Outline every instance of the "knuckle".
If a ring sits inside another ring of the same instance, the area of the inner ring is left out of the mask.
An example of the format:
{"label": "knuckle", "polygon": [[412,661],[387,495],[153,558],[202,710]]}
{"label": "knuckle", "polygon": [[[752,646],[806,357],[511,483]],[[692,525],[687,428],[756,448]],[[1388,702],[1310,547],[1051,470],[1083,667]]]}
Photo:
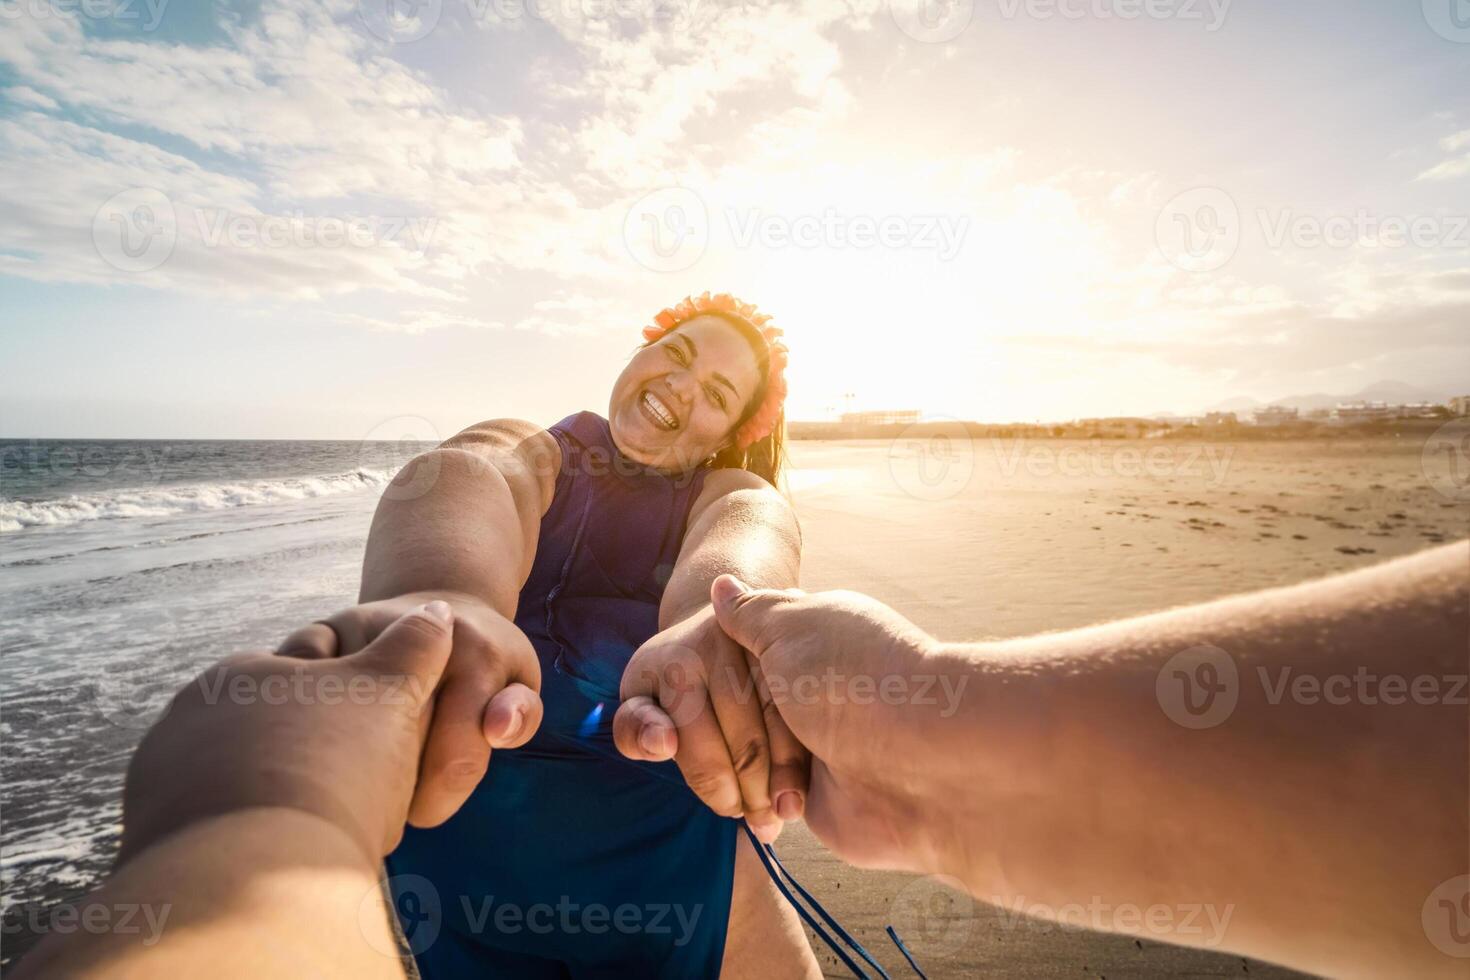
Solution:
{"label": "knuckle", "polygon": [[465,756],[456,756],[437,765],[432,775],[435,782],[442,786],[455,790],[472,788],[480,782],[488,767],[488,759]]}
{"label": "knuckle", "polygon": [[770,759],[769,747],[763,739],[756,738],[747,740],[732,748],[731,755],[733,765],[737,773],[748,775],[759,772],[768,768]]}
{"label": "knuckle", "polygon": [[739,815],[740,811],[738,792],[732,783],[720,773],[708,770],[701,770],[685,774],[685,779],[691,790],[713,810],[723,816],[731,817]]}

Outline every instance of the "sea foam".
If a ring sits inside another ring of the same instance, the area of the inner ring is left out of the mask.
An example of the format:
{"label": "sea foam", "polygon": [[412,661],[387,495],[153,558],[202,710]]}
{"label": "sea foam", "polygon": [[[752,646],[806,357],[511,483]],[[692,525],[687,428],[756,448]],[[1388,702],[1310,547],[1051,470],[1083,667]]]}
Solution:
{"label": "sea foam", "polygon": [[325,475],[219,483],[184,484],[152,488],[126,488],[31,502],[0,500],[0,533],[14,532],[33,527],[56,526],[88,521],[148,517],[253,506],[342,494],[385,485],[392,477],[392,471],[360,468],[351,471]]}

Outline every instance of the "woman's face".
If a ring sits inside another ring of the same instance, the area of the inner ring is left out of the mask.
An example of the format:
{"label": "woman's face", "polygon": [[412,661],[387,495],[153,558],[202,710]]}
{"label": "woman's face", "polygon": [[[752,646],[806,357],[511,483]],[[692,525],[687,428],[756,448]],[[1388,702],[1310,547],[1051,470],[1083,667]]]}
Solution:
{"label": "woman's face", "polygon": [[759,363],[749,341],[732,325],[718,317],[703,315],[691,320],[640,351],[630,361],[614,384],[609,407],[610,432],[620,452],[637,463],[679,473],[693,468],[724,447],[760,384]]}

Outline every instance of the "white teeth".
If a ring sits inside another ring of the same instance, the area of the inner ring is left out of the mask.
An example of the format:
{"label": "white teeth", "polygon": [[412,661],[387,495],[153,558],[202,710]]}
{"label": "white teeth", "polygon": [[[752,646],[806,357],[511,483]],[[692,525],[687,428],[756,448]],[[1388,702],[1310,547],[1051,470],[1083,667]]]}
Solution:
{"label": "white teeth", "polygon": [[643,403],[661,424],[671,430],[679,428],[677,418],[667,407],[663,402],[650,392],[645,391],[643,395]]}

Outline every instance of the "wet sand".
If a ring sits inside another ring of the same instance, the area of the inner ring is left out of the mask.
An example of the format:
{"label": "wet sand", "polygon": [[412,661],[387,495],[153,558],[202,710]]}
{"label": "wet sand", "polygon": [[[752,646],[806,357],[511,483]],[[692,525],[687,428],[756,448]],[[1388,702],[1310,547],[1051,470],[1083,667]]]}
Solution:
{"label": "wet sand", "polygon": [[[1349,570],[1470,535],[1470,508],[1436,491],[1425,475],[1419,444],[1389,438],[1349,442],[1203,443],[1023,441],[805,442],[793,445],[792,491],[805,537],[804,588],[856,588],[892,604],[924,628],[947,639],[1000,638],[1074,627]],[[894,976],[912,975],[883,932],[894,923],[928,977],[1296,976],[1290,971],[1228,955],[1056,926],[977,904],[916,877],[843,867],[799,824],[777,845],[793,872]],[[851,976],[820,942],[813,942],[828,977]]]}

